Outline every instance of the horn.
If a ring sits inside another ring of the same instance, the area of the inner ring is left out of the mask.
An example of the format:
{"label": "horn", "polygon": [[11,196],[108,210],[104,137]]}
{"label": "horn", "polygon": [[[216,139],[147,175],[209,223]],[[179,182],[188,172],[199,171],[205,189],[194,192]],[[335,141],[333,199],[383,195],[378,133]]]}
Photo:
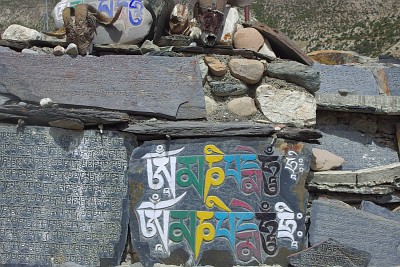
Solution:
{"label": "horn", "polygon": [[123,7],[121,6],[119,6],[114,16],[114,17],[111,18],[100,12],[95,8],[94,7],[89,5],[88,7],[88,11],[92,13],[96,18],[98,22],[104,25],[110,25],[116,22],[120,15]]}
{"label": "horn", "polygon": [[66,34],[66,27],[69,22],[69,20],[71,17],[71,8],[69,7],[66,8],[65,7],[62,13],[62,14],[64,26],[61,28],[55,31],[51,32],[42,32],[42,33],[47,35],[52,36],[59,38],[63,38]]}

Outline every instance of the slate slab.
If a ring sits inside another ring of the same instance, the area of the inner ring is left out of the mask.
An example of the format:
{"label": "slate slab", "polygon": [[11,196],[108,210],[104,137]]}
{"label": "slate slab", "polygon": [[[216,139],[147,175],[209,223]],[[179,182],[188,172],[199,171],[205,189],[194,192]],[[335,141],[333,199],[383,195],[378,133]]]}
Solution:
{"label": "slate slab", "polygon": [[311,209],[311,223],[309,232],[310,244],[313,246],[330,238],[334,239],[342,244],[364,251],[370,252],[371,256],[370,266],[396,266],[400,265],[400,223],[377,216],[354,208],[339,201],[325,200],[314,200]]}
{"label": "slate slab", "polygon": [[144,266],[150,266],[158,262],[176,265],[186,264],[190,266],[201,265],[224,266],[240,265],[279,264],[287,267],[287,254],[300,251],[305,248],[305,218],[307,193],[303,185],[309,169],[310,149],[302,143],[289,143],[279,138],[273,146],[272,138],[215,138],[213,139],[194,139],[146,142],[134,151],[130,160],[128,173],[130,193],[130,227],[133,246]]}
{"label": "slate slab", "polygon": [[343,90],[347,91],[351,95],[379,95],[378,86],[373,74],[370,70],[363,68],[353,66],[333,65],[325,65],[316,63],[312,66],[320,72],[320,88],[318,92],[320,94],[324,93],[339,94],[339,90]]}
{"label": "slate slab", "polygon": [[348,246],[343,245],[333,239],[329,238],[329,239],[321,243],[314,246],[303,251],[289,256],[289,262],[291,266],[296,267],[317,267],[321,266],[330,267],[338,266],[345,267],[367,267],[371,257],[370,253],[364,251],[358,250]]}
{"label": "slate slab", "polygon": [[54,128],[36,127],[17,128],[13,125],[1,124],[0,129],[0,266],[52,266],[69,262],[87,266],[114,266],[119,264],[125,247],[128,228],[128,206],[127,183],[125,177],[128,154],[133,149],[134,139],[126,138],[117,132],[105,131],[102,135],[97,131],[73,131]]}
{"label": "slate slab", "polygon": [[380,216],[384,218],[397,221],[400,223],[400,213],[394,212],[391,211],[370,201],[362,201],[361,204],[360,209],[366,212]]}
{"label": "slate slab", "polygon": [[322,132],[323,136],[320,140],[321,144],[319,145],[313,145],[313,147],[327,150],[345,159],[345,162],[342,166],[342,170],[357,170],[391,164],[399,162],[397,151],[391,149],[381,145],[377,141],[377,140],[350,127],[345,125],[337,125],[335,126],[321,126],[317,128]]}
{"label": "slate slab", "polygon": [[[38,56],[9,53],[3,53],[0,62],[0,82],[7,88],[8,92],[17,96],[23,101],[39,102],[43,98],[50,97],[54,103],[78,106],[87,106],[126,111],[130,113],[165,117],[175,119],[186,119],[205,118],[205,103],[200,71],[197,60],[193,58],[172,58],[160,57],[122,56],[84,57],[71,58],[67,57],[57,57],[42,55],[39,60]],[[179,112],[181,105],[185,107],[184,112]]]}
{"label": "slate slab", "polygon": [[389,68],[385,68],[386,78],[387,78],[387,82],[391,96],[400,96],[400,68],[398,67],[391,67]]}

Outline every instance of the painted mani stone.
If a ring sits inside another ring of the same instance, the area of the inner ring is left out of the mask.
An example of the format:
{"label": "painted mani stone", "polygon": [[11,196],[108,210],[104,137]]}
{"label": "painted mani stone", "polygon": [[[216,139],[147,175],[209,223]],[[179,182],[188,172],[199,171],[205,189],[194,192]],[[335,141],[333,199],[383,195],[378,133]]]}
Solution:
{"label": "painted mani stone", "polygon": [[176,264],[227,266],[232,265],[257,265],[261,263],[287,265],[287,255],[297,252],[305,248],[305,215],[308,192],[303,187],[309,169],[310,149],[301,143],[288,143],[281,139],[254,138],[226,139],[160,141],[146,142],[134,150],[129,165],[128,174],[130,193],[130,226],[133,246],[144,266],[150,266],[157,262]]}
{"label": "painted mani stone", "polygon": [[13,125],[0,125],[0,266],[62,266],[66,261],[81,266],[115,266],[119,264],[125,247],[128,230],[128,191],[125,176],[127,161],[135,141],[117,132],[105,131],[101,134],[97,131],[74,131],[43,127],[31,127],[17,128]]}

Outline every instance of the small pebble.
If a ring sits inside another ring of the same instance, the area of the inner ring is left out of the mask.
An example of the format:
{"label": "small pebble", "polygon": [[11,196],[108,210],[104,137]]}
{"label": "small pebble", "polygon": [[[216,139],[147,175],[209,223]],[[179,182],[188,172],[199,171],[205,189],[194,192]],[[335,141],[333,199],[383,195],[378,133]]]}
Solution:
{"label": "small pebble", "polygon": [[40,106],[45,107],[51,107],[53,105],[53,101],[49,98],[44,98],[40,100]]}
{"label": "small pebble", "polygon": [[64,55],[65,51],[65,49],[61,46],[56,46],[53,50],[53,55],[57,56],[61,56]]}

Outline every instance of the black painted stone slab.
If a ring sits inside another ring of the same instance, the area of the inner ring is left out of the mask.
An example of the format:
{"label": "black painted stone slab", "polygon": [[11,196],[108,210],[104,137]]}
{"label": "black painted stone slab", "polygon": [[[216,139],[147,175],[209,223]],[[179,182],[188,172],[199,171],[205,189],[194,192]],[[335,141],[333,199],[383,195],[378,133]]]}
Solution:
{"label": "black painted stone slab", "polygon": [[368,212],[375,215],[383,217],[387,219],[398,221],[400,224],[400,213],[396,212],[393,212],[370,201],[362,201],[361,204],[360,209],[366,212]]}
{"label": "black painted stone slab", "polygon": [[345,162],[342,166],[342,170],[357,170],[386,165],[399,162],[397,151],[381,145],[377,141],[377,140],[367,135],[362,133],[355,129],[345,125],[336,125],[334,126],[319,126],[318,129],[322,132],[323,136],[320,140],[321,145],[312,145],[314,147],[327,150],[345,159]]}
{"label": "black painted stone slab", "polygon": [[370,261],[371,257],[370,253],[352,248],[353,247],[346,246],[330,238],[324,242],[316,245],[303,251],[289,256],[289,262],[292,267],[318,267],[322,266],[329,267],[339,266],[344,267],[366,267]]}
{"label": "black painted stone slab", "polygon": [[242,138],[238,139],[215,138],[213,139],[195,139],[147,142],[133,151],[128,172],[130,192],[130,226],[133,246],[144,266],[151,266],[156,262],[178,265],[182,264],[224,266],[238,265],[279,264],[287,266],[287,255],[305,249],[305,218],[307,195],[304,184],[309,169],[310,149],[302,143],[287,143],[281,138],[271,147],[272,138]]}
{"label": "black painted stone slab", "polygon": [[354,208],[339,201],[318,200],[314,200],[311,209],[311,223],[309,232],[310,244],[313,246],[330,238],[334,239],[342,244],[364,251],[370,252],[371,256],[370,266],[400,266],[400,223],[377,216]]}
{"label": "black painted stone slab", "polygon": [[387,82],[391,96],[400,96],[400,68],[398,67],[391,67],[389,68],[385,68],[386,78],[387,78]]}
{"label": "black painted stone slab", "polygon": [[19,97],[24,101],[38,102],[43,98],[51,98],[55,103],[69,105],[95,107],[125,111],[130,113],[165,117],[175,119],[178,115],[180,106],[185,106],[184,114],[179,114],[179,119],[186,119],[205,118],[205,106],[203,88],[198,63],[195,58],[184,58],[150,57],[126,55],[122,56],[82,57],[73,58],[69,57],[56,57],[48,55],[39,56],[13,53],[3,53],[0,59],[0,83],[4,84],[8,92]]}
{"label": "black painted stone slab", "polygon": [[377,83],[373,75],[372,71],[366,69],[353,66],[333,65],[325,65],[316,63],[313,65],[320,73],[320,77],[321,81],[320,88],[317,94],[328,93],[335,94],[339,94],[338,90],[345,90],[354,95],[379,95],[378,87]]}
{"label": "black painted stone slab", "polygon": [[125,177],[128,154],[132,151],[131,142],[122,135],[116,132],[105,131],[102,135],[97,131],[71,131],[54,128],[36,127],[18,128],[2,124],[0,128],[0,266],[52,266],[66,262],[71,262],[87,266],[114,266],[119,264],[126,242],[128,223],[128,206],[127,183]]}

